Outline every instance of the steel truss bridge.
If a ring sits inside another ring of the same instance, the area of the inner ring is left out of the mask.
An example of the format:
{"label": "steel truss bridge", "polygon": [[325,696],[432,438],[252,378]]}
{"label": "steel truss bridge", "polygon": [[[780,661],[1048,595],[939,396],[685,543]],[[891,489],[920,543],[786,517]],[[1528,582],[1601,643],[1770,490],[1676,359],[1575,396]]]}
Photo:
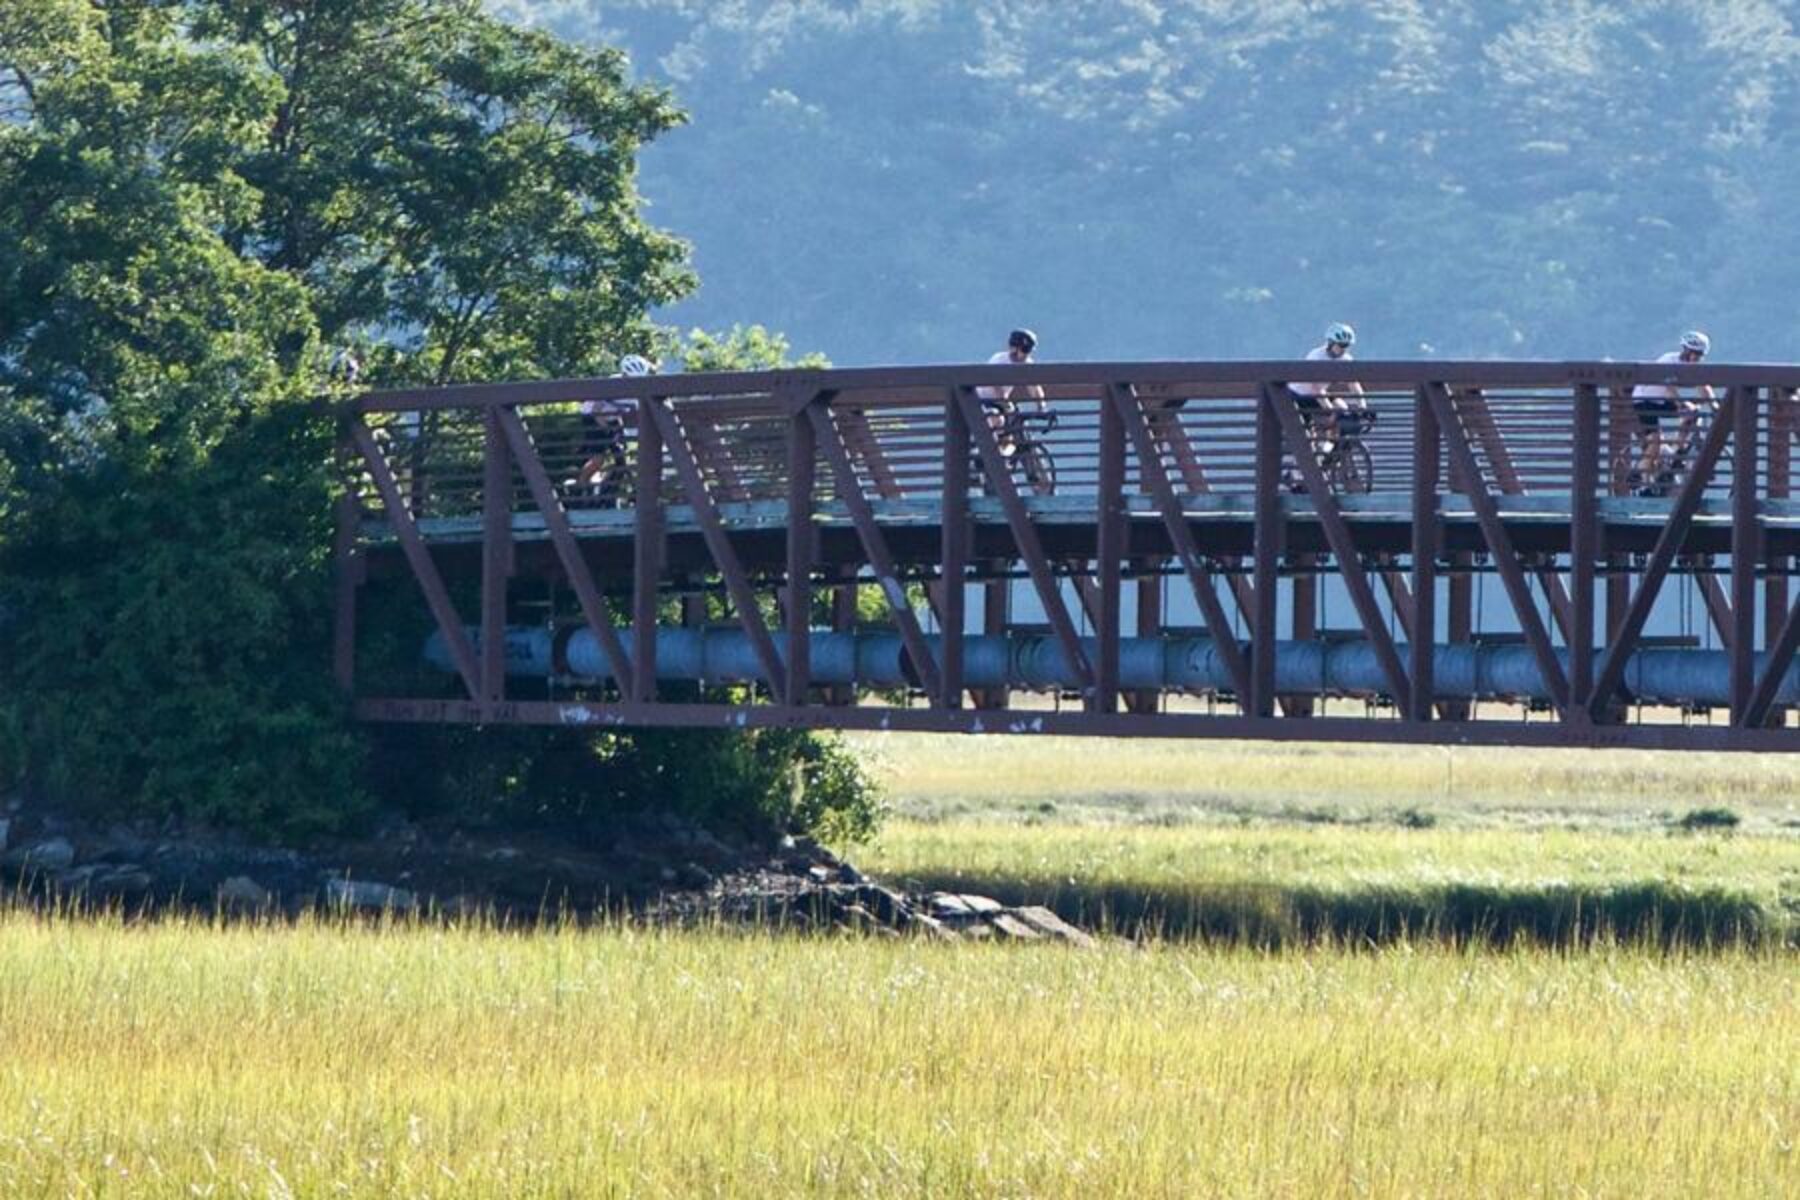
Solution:
{"label": "steel truss bridge", "polygon": [[[365,394],[342,417],[348,486],[337,515],[336,673],[366,720],[590,726],[803,727],[947,731],[1774,750],[1800,750],[1800,606],[1791,601],[1800,519],[1791,488],[1800,366],[1669,366],[1643,363],[1164,362],[796,371],[535,382]],[[1361,382],[1377,419],[1365,435],[1372,487],[1351,495],[1320,460],[1288,382]],[[1647,496],[1626,473],[1643,451],[1630,391],[1641,383],[1716,388],[1718,404],[1697,418],[1691,447]],[[1016,471],[976,389],[1040,387],[1057,423],[1035,441],[1055,458],[1055,486]],[[419,637],[398,656],[359,644],[358,619],[375,603],[418,614]],[[582,419],[582,402],[618,401],[619,426]],[[623,428],[617,451],[594,440]]]}

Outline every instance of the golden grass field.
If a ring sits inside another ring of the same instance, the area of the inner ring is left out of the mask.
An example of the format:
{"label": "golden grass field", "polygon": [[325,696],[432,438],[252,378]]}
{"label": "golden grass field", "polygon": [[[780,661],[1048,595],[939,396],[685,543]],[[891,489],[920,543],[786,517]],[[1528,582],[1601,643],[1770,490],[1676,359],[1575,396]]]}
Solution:
{"label": "golden grass field", "polygon": [[1800,1017],[1792,958],[1742,951],[1670,956],[1608,946],[1578,954],[1405,948],[1278,953],[1118,943],[1096,950],[630,931],[518,933],[473,929],[148,925],[0,917],[0,1195],[702,1196],[1791,1196],[1800,1173]]}
{"label": "golden grass field", "polygon": [[[0,912],[0,1196],[249,1196],[1786,1197],[1800,1194],[1800,844],[1791,774],[1775,759],[1642,756],[1479,753],[1438,751],[869,737],[900,818],[854,859],[877,873],[1040,898],[1133,932],[1096,949],[628,928],[506,930],[474,925],[235,924]],[[1727,806],[1744,817],[1736,834],[1674,835],[1669,822],[1696,805]]]}

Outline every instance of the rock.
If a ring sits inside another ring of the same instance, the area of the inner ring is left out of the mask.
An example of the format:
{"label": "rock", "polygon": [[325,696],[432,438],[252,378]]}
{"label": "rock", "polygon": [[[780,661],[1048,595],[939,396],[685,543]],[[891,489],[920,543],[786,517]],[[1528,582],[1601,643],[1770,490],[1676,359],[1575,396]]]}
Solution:
{"label": "rock", "polygon": [[1011,916],[1026,924],[1044,936],[1086,948],[1095,947],[1098,943],[1094,937],[1082,930],[1067,923],[1046,907],[1038,906],[1024,906],[1009,910]]}
{"label": "rock", "polygon": [[911,913],[906,927],[909,931],[939,940],[958,940],[959,934],[943,922],[927,914],[916,912]]}
{"label": "rock", "polygon": [[1000,935],[1016,940],[1027,941],[1041,940],[1043,935],[1027,923],[1006,913],[1001,913],[991,918],[987,926]]}
{"label": "rock", "polygon": [[961,922],[990,917],[1005,912],[1005,906],[991,898],[977,895],[936,892],[925,897],[925,903],[932,913],[941,919],[956,922]]}
{"label": "rock", "polygon": [[72,866],[76,858],[75,846],[66,838],[59,836],[35,843],[18,847],[7,853],[3,860],[6,865],[39,871],[54,872],[62,871]]}
{"label": "rock", "polygon": [[326,883],[326,900],[331,906],[366,910],[389,910],[410,909],[416,904],[416,898],[412,892],[390,885],[373,881],[340,879],[333,878]]}
{"label": "rock", "polygon": [[54,875],[55,886],[59,890],[72,893],[87,891],[95,876],[107,868],[97,865],[92,864],[65,870]]}
{"label": "rock", "polygon": [[836,869],[836,876],[838,881],[850,884],[862,884],[867,882],[867,877],[853,866],[847,863],[840,863]]}
{"label": "rock", "polygon": [[970,918],[975,914],[959,895],[945,892],[935,892],[925,897],[925,904],[936,917],[946,919]]}
{"label": "rock", "polygon": [[714,880],[712,874],[694,862],[686,862],[677,870],[677,881],[681,886],[698,890],[710,887]]}
{"label": "rock", "polygon": [[140,896],[149,892],[155,880],[149,871],[135,864],[123,864],[112,868],[96,878],[92,884],[95,890],[111,896],[124,897]]}
{"label": "rock", "polygon": [[875,884],[863,884],[856,887],[854,893],[857,903],[874,913],[879,920],[891,925],[901,924],[912,915],[911,908],[901,896],[890,890]]}
{"label": "rock", "polygon": [[108,828],[105,839],[107,851],[133,858],[144,856],[150,849],[149,845],[129,824],[117,823]]}
{"label": "rock", "polygon": [[813,865],[808,867],[806,872],[809,879],[818,884],[827,884],[835,881],[837,875],[832,869],[818,865]]}
{"label": "rock", "polygon": [[220,908],[232,911],[255,911],[263,909],[269,905],[271,894],[254,880],[247,876],[239,875],[227,878],[217,889],[216,900]]}
{"label": "rock", "polygon": [[666,884],[674,884],[677,880],[677,874],[673,867],[663,866],[658,872],[659,881]]}

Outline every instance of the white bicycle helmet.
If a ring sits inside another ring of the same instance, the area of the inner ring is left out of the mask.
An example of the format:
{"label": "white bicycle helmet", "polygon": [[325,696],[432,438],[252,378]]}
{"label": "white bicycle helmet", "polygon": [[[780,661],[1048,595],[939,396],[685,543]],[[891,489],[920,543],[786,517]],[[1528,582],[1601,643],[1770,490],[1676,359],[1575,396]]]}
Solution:
{"label": "white bicycle helmet", "polygon": [[1710,352],[1710,338],[1704,332],[1697,330],[1690,330],[1682,335],[1680,345],[1682,350],[1695,353],[1704,356]]}
{"label": "white bicycle helmet", "polygon": [[619,364],[620,374],[630,377],[638,377],[647,376],[655,373],[655,365],[646,357],[636,354],[627,354],[620,359]]}
{"label": "white bicycle helmet", "polygon": [[1326,339],[1327,343],[1347,347],[1354,345],[1356,338],[1355,330],[1348,323],[1336,322],[1329,328]]}

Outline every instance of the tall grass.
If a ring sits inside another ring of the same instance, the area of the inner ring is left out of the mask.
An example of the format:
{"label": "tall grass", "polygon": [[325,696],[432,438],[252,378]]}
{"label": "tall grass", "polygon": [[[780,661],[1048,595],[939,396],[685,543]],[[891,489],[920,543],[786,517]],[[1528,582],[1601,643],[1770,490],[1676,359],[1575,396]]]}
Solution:
{"label": "tall grass", "polygon": [[1587,954],[1465,953],[1401,946],[1382,953],[1283,953],[1113,946],[1096,951],[616,931],[515,935],[480,929],[212,926],[178,922],[141,926],[0,916],[0,1192],[9,1195],[1191,1196],[1446,1195],[1782,1196],[1800,1176],[1800,1017],[1790,960],[1744,951],[1690,958],[1602,946]]}
{"label": "tall grass", "polygon": [[857,858],[867,869],[918,888],[981,892],[1012,903],[1046,903],[1071,920],[1124,932],[1201,937],[1270,946],[1326,940],[1361,942],[1428,938],[1569,945],[1606,937],[1659,944],[1714,945],[1748,940],[1780,943],[1793,938],[1800,901],[1800,839],[1784,837],[1650,836],[1590,831],[1085,825],[898,821]]}
{"label": "tall grass", "polygon": [[869,733],[849,735],[852,746],[881,769],[901,815],[920,820],[1007,819],[1125,823],[1397,823],[1423,816],[1448,826],[1662,829],[1696,807],[1730,808],[1743,816],[1746,831],[1800,833],[1800,790],[1790,756],[1668,752],[1376,746],[1171,740],[1128,740]]}

